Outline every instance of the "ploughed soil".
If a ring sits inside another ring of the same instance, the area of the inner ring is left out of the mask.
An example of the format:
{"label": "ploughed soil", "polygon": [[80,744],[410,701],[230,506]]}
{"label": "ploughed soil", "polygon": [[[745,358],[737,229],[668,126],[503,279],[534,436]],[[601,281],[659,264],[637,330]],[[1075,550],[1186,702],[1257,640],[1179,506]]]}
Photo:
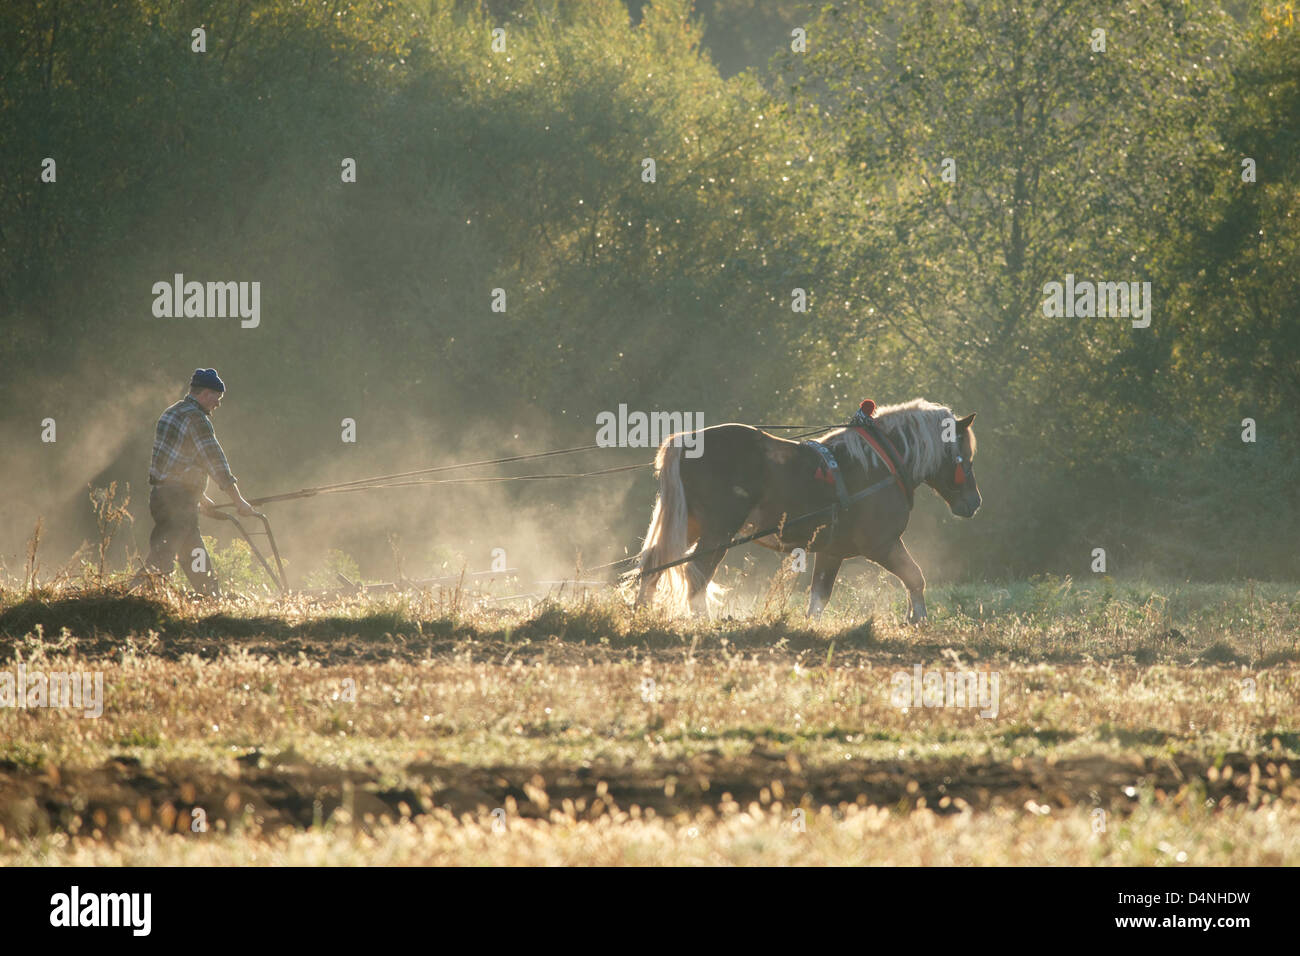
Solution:
{"label": "ploughed soil", "polygon": [[758,749],[741,759],[707,754],[650,768],[471,767],[411,764],[398,787],[364,771],[343,772],[250,751],[224,773],[179,763],[146,768],[133,758],[119,757],[88,770],[31,769],[0,761],[0,826],[7,835],[27,837],[62,831],[113,838],[129,826],[193,833],[201,818],[212,831],[302,829],[348,818],[358,828],[442,809],[490,824],[493,809],[504,808],[508,818],[545,818],[556,811],[587,820],[618,809],[668,817],[710,809],[720,813],[728,803],[836,808],[837,813],[847,804],[873,805],[905,811],[925,806],[941,814],[1004,807],[1046,813],[1080,806],[1124,814],[1143,798],[1209,806],[1300,800],[1300,760],[1268,760],[1236,754],[1225,757],[1220,768],[1194,758],[1018,758],[1010,762],[947,761],[897,762],[854,760],[806,769],[791,755]]}
{"label": "ploughed soil", "polygon": [[[1136,755],[1057,759],[886,761],[860,759],[803,767],[795,756],[763,744],[740,757],[713,753],[641,767],[409,765],[399,774],[340,770],[307,763],[292,753],[268,755],[252,750],[219,769],[207,764],[162,761],[147,767],[131,756],[118,756],[95,768],[32,767],[0,759],[0,827],[4,835],[33,836],[55,832],[95,834],[112,839],[130,826],[192,833],[203,820],[212,831],[301,829],[346,820],[359,827],[442,810],[488,822],[498,807],[510,818],[545,818],[558,811],[584,820],[621,809],[666,817],[773,803],[810,808],[871,805],[904,811],[926,806],[942,814],[1005,807],[1041,813],[1080,807],[1123,813],[1147,799],[1214,806],[1300,800],[1300,761],[1229,754],[1218,766],[1200,757],[1144,758]],[[578,663],[652,654],[658,659],[723,657],[738,653],[841,665],[938,654],[946,645],[883,639],[871,622],[833,635],[768,623],[722,622],[693,635],[648,621],[633,628],[599,610],[541,606],[527,621],[482,612],[464,620],[417,621],[391,610],[354,617],[195,615],[143,597],[92,594],[60,599],[34,597],[0,611],[0,663],[25,653],[39,624],[44,648],[90,660],[112,660],[127,652],[175,660],[192,655],[211,660],[239,650],[277,660],[305,659],[325,665],[364,661],[411,661],[444,656],[496,662],[512,660]],[[1151,637],[1151,654],[1178,654],[1182,636],[1173,631]],[[968,658],[1006,652],[976,644],[962,648]]]}

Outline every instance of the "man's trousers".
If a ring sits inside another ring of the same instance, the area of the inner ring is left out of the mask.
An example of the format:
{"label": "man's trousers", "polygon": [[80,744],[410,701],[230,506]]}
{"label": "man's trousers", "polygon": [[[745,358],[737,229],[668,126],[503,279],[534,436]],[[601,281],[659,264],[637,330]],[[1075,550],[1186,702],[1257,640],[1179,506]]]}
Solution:
{"label": "man's trousers", "polygon": [[195,590],[201,593],[214,596],[219,594],[218,581],[210,557],[201,539],[198,522],[198,505],[203,491],[176,484],[164,484],[151,486],[149,508],[155,525],[150,537],[150,552],[146,564],[150,570],[168,575],[172,572],[175,560],[179,555],[181,566]]}

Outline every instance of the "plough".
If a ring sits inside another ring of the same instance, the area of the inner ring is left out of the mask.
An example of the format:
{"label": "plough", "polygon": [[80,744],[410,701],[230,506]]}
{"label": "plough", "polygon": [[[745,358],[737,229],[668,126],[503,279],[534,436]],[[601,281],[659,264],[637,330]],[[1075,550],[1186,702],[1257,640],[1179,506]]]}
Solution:
{"label": "plough", "polygon": [[[281,594],[287,593],[288,588],[279,551],[267,516],[260,512],[255,515],[262,523],[264,531],[248,532],[234,515],[213,509],[205,513],[209,516],[232,523],[236,529],[249,545],[250,550],[271,578]],[[276,566],[274,570],[252,540],[251,534],[266,535]]]}

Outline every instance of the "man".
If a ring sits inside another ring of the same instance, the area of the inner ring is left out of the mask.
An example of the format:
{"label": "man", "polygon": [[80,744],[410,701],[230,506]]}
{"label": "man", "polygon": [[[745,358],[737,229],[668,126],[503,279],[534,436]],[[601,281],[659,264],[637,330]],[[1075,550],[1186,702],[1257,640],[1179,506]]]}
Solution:
{"label": "man", "polygon": [[241,515],[250,516],[257,513],[240,492],[209,418],[222,401],[226,387],[214,368],[195,369],[187,396],[164,410],[157,423],[150,470],[150,512],[156,525],[151,534],[147,571],[169,575],[177,555],[191,583],[201,594],[219,595],[217,578],[199,532],[198,513],[215,514],[216,503],[205,493],[209,476],[225,491]]}

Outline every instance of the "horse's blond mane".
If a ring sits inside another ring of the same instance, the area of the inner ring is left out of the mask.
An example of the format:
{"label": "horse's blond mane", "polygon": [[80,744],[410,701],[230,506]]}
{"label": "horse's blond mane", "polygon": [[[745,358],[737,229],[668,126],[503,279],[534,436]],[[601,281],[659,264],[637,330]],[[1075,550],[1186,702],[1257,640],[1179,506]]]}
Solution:
{"label": "horse's blond mane", "polygon": [[[918,398],[909,402],[877,408],[874,420],[895,445],[904,458],[906,470],[916,481],[935,475],[950,453],[942,439],[942,422],[954,413],[947,407]],[[854,430],[846,427],[832,430],[819,439],[823,443],[839,440],[843,442],[850,455],[866,470],[881,462],[873,448]],[[973,457],[975,446],[974,430],[968,430]]]}

